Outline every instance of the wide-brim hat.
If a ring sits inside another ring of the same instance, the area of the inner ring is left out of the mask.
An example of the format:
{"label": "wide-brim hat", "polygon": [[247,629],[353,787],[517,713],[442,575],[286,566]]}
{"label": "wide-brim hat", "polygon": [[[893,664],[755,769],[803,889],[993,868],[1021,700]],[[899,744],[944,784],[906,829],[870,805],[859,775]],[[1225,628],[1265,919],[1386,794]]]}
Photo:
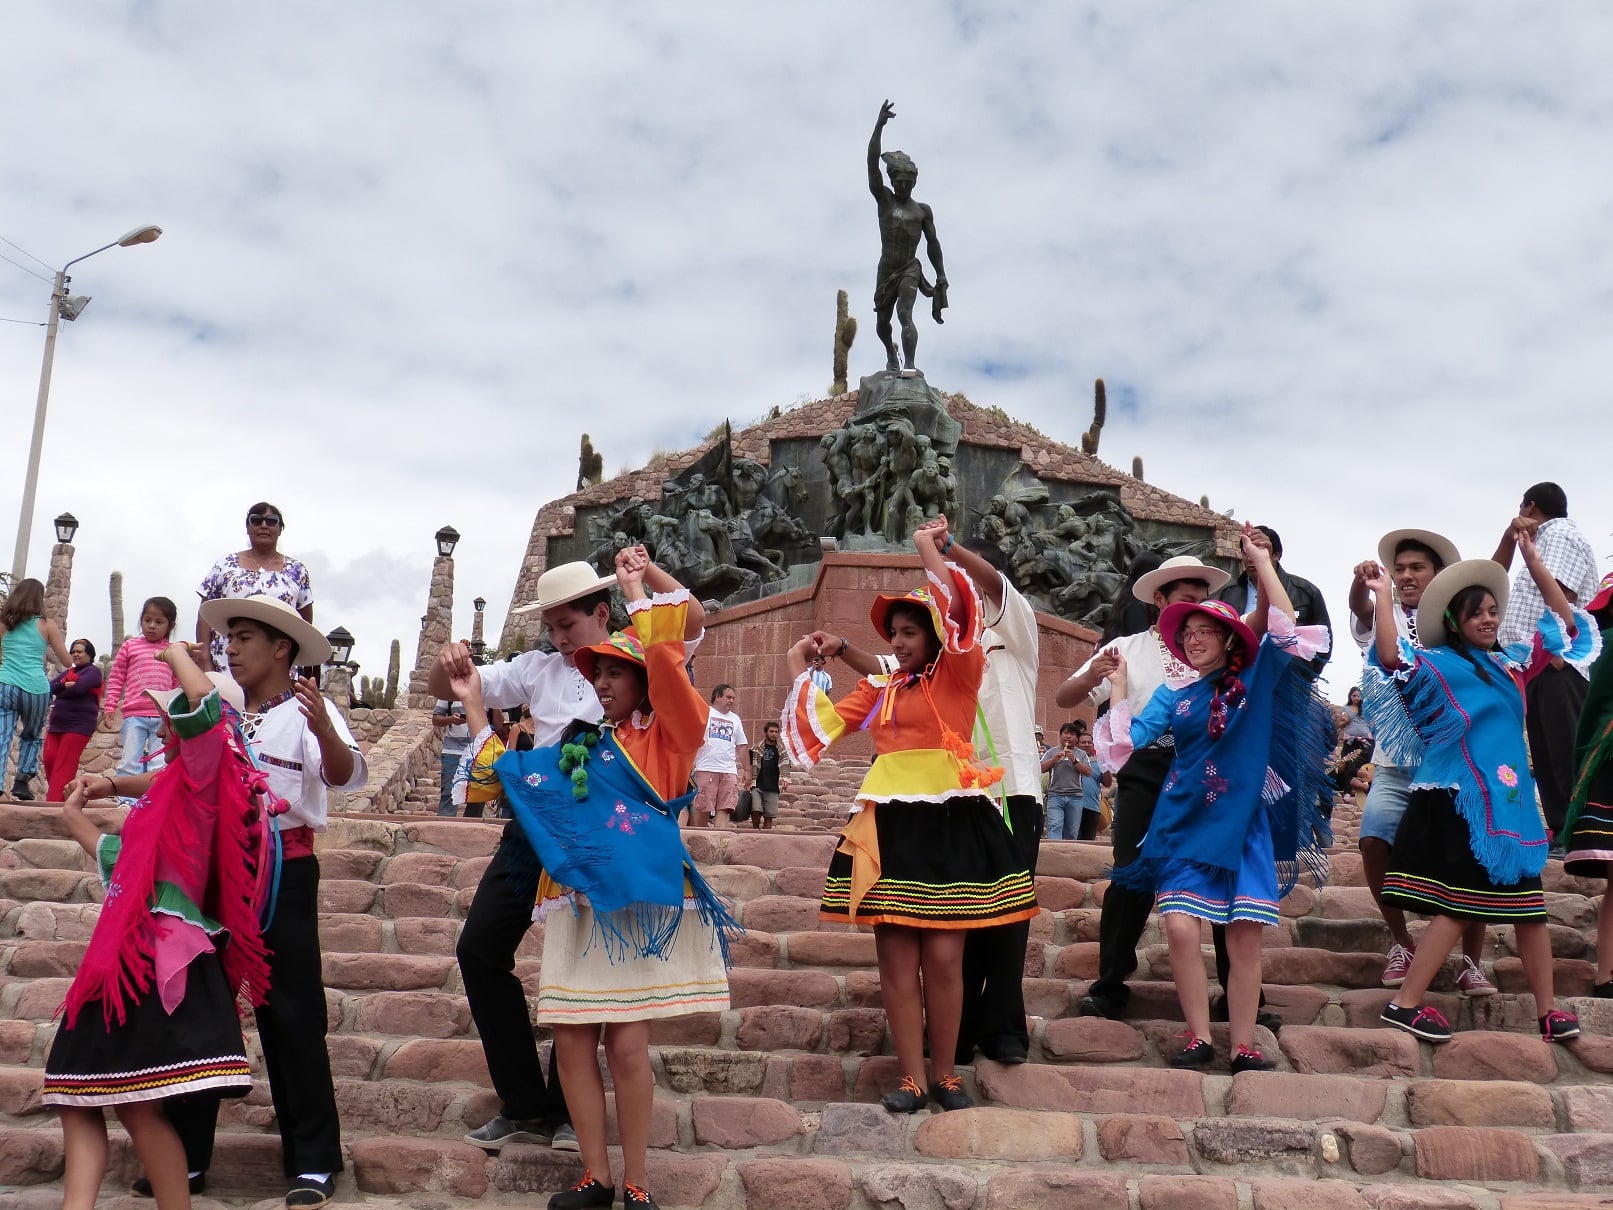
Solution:
{"label": "wide-brim hat", "polygon": [[[245,713],[245,692],[231,675],[225,672],[211,671],[205,674],[218,691],[222,700],[238,713]],[[157,706],[164,716],[170,715],[172,707],[176,700],[183,697],[183,690],[177,688],[166,691],[147,689],[146,693]]]}
{"label": "wide-brim hat", "polygon": [[1598,592],[1584,608],[1590,614],[1597,615],[1606,610],[1613,601],[1613,572],[1602,578]]}
{"label": "wide-brim hat", "polygon": [[1214,594],[1227,585],[1232,577],[1226,571],[1207,564],[1192,556],[1177,556],[1166,560],[1156,569],[1140,577],[1133,587],[1133,595],[1144,604],[1152,604],[1155,593],[1164,585],[1180,580],[1197,580],[1205,582],[1208,594]]}
{"label": "wide-brim hat", "polygon": [[539,612],[614,587],[617,582],[614,576],[601,576],[592,565],[583,560],[560,565],[544,572],[539,578],[536,589],[537,600],[514,608],[509,612],[516,614]]}
{"label": "wide-brim hat", "polygon": [[933,630],[942,644],[946,644],[946,633],[945,624],[929,588],[918,587],[901,594],[881,594],[876,597],[871,607],[870,616],[873,626],[881,638],[889,638],[889,618],[892,607],[899,604],[915,605],[924,610],[930,618]]}
{"label": "wide-brim hat", "polygon": [[645,664],[644,648],[636,633],[616,630],[605,642],[578,648],[572,653],[575,666],[581,675],[591,683],[594,678],[598,657],[614,658],[637,664],[642,668]]}
{"label": "wide-brim hat", "polygon": [[221,598],[202,602],[199,611],[201,618],[209,627],[220,635],[228,633],[230,619],[246,618],[273,628],[284,634],[296,644],[295,665],[303,667],[322,664],[330,658],[333,651],[327,638],[285,601],[269,595],[260,594],[241,598]]}
{"label": "wide-brim hat", "polygon": [[1198,613],[1229,627],[1233,633],[1244,645],[1246,652],[1252,656],[1260,641],[1233,605],[1227,602],[1208,600],[1200,603],[1178,602],[1166,607],[1162,612],[1159,621],[1160,634],[1170,651],[1180,660],[1191,665],[1177,637],[1189,614]]}
{"label": "wide-brim hat", "polygon": [[1448,568],[1462,560],[1457,547],[1450,539],[1433,531],[1416,528],[1400,528],[1388,532],[1380,539],[1377,550],[1379,563],[1387,571],[1392,572],[1396,548],[1401,542],[1411,540],[1434,551],[1441,560],[1441,570]]}
{"label": "wide-brim hat", "polygon": [[1451,600],[1464,589],[1471,586],[1481,586],[1494,596],[1499,610],[1505,614],[1510,588],[1507,570],[1491,559],[1470,559],[1456,562],[1441,570],[1424,590],[1417,609],[1417,642],[1427,648],[1448,645],[1449,637],[1446,616]]}

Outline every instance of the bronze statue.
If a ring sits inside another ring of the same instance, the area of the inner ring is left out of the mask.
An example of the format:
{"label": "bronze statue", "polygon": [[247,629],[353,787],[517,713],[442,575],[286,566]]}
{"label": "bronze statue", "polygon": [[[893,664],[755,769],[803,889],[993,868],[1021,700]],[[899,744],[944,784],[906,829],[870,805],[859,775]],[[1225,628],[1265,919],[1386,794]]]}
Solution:
{"label": "bronze statue", "polygon": [[[932,317],[940,325],[947,302],[947,283],[930,205],[913,200],[912,193],[918,174],[914,161],[902,151],[881,153],[881,133],[887,122],[896,115],[888,99],[882,106],[869,144],[867,160],[869,186],[878,206],[881,247],[875,294],[876,332],[887,350],[887,371],[914,370],[918,331],[911,315],[918,292],[932,299]],[[933,285],[926,279],[917,254],[921,236],[937,278]],[[900,366],[892,329],[892,311],[901,325],[902,362]],[[890,183],[888,189],[879,177],[879,161],[885,161]]]}

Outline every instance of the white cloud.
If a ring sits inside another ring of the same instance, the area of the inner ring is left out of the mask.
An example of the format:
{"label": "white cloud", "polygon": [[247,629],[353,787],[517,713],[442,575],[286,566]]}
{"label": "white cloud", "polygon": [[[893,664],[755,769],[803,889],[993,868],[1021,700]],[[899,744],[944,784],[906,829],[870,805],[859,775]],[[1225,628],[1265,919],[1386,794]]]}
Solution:
{"label": "white cloud", "polygon": [[[411,656],[438,525],[459,528],[461,617],[484,594],[496,632],[537,506],[570,488],[579,432],[588,429],[612,470],[827,388],[834,290],[847,287],[862,324],[853,373],[880,364],[868,305],[878,241],[861,158],[880,99],[898,104],[885,144],[914,155],[947,258],[953,305],[944,328],[923,327],[919,356],[931,379],[1073,442],[1089,420],[1091,378],[1106,376],[1114,400],[1102,452],[1121,467],[1141,452],[1151,482],[1279,527],[1292,569],[1320,582],[1339,616],[1349,567],[1393,524],[1431,523],[1484,554],[1528,482],[1557,478],[1601,554],[1613,553],[1613,489],[1604,470],[1612,201],[1605,155],[1613,106],[1613,16],[1598,6],[1189,6],[1161,1],[1117,6],[951,5],[433,6],[283,4],[255,11],[178,4],[11,5],[0,121],[0,232],[56,264],[146,221],[166,227],[156,246],[108,252],[76,268],[74,288],[97,301],[60,339],[31,567],[43,571],[49,518],[68,508],[83,520],[72,628],[105,639],[104,577],[121,566],[130,602],[163,590],[193,619],[192,589],[214,557],[238,544],[245,505],[265,496],[288,510],[287,550],[314,563],[320,625],[347,624],[370,671],[396,636]],[[0,389],[10,421],[0,518],[16,509],[40,347],[39,329],[0,324]],[[0,317],[43,313],[42,283],[0,263]]]}

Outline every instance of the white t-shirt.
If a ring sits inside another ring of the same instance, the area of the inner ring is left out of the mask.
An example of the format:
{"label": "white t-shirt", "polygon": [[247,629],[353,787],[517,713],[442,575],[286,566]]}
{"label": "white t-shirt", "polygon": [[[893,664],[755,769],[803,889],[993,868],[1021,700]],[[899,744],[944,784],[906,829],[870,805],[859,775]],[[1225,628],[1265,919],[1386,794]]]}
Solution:
{"label": "white t-shirt", "polygon": [[[287,801],[290,810],[281,818],[282,829],[306,825],[316,832],[325,832],[328,812],[327,783],[323,775],[321,750],[295,697],[288,697],[261,714],[243,715],[243,728],[273,793]],[[354,754],[353,774],[343,783],[329,786],[348,793],[362,788],[367,780],[367,764],[338,708],[326,698],[322,701],[338,736]]]}
{"label": "white t-shirt", "polygon": [[977,757],[1000,765],[1005,769],[1004,785],[1006,794],[1042,799],[1041,757],[1035,736],[1034,706],[1039,662],[1039,638],[1034,609],[1020,592],[999,573],[1002,602],[996,617],[986,619],[982,640],[987,663],[979,694],[979,705],[992,740],[989,748],[977,717],[974,738]]}
{"label": "white t-shirt", "polygon": [[713,705],[709,713],[705,742],[697,754],[694,767],[696,771],[738,774],[737,746],[749,744],[741,720],[737,714],[720,711]]}

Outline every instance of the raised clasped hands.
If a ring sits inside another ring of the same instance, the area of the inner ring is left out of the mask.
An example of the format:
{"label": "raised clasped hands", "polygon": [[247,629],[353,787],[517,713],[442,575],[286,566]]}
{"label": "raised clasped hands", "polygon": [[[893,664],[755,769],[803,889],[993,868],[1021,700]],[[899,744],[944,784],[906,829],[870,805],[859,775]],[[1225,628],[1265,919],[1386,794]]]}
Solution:
{"label": "raised clasped hands", "polygon": [[643,545],[632,545],[616,551],[615,562],[616,574],[619,582],[625,584],[641,582],[650,563],[648,552]]}

